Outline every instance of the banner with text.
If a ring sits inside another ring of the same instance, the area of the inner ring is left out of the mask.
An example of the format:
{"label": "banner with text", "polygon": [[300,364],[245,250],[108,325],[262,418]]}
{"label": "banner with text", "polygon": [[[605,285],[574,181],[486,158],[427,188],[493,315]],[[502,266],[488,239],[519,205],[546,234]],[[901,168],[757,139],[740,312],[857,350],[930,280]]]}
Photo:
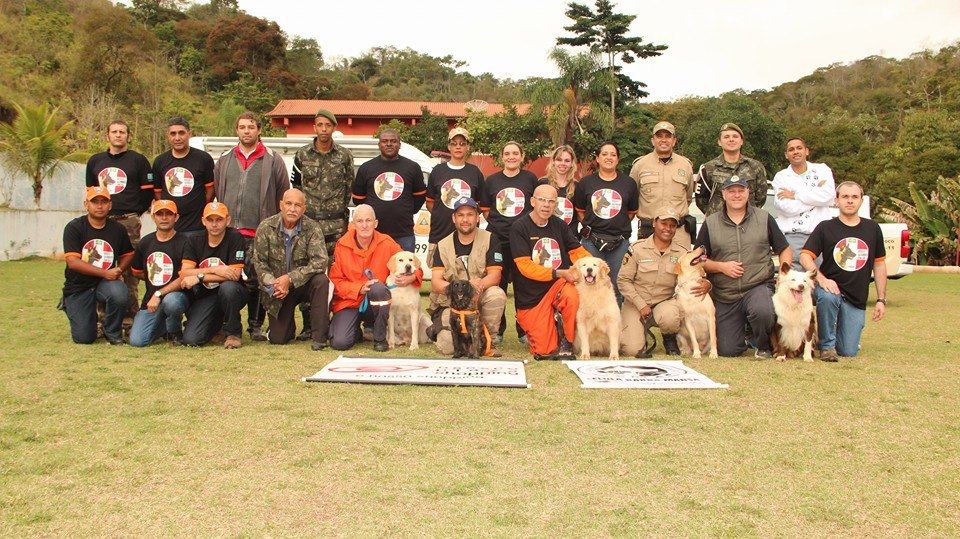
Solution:
{"label": "banner with text", "polygon": [[647,360],[628,360],[624,361],[604,360],[563,361],[563,363],[580,378],[582,388],[621,388],[644,389],[707,389],[728,388],[728,385],[717,383],[700,373],[684,365],[682,361],[668,360],[661,361]]}
{"label": "banner with text", "polygon": [[527,388],[531,387],[526,380],[524,365],[521,361],[466,360],[394,358],[357,358],[341,356],[313,375],[302,379],[306,382],[343,382],[385,384],[403,384]]}

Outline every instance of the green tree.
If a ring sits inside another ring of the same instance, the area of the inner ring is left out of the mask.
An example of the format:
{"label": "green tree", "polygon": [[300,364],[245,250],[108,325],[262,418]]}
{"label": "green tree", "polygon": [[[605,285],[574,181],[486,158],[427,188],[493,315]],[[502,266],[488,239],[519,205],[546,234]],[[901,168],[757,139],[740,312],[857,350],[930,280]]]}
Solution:
{"label": "green tree", "polygon": [[553,145],[573,144],[575,137],[582,137],[591,126],[599,129],[604,137],[609,136],[613,126],[608,121],[607,110],[601,101],[611,80],[595,52],[572,54],[559,47],[555,47],[549,54],[550,59],[554,61],[560,73],[559,78],[543,80],[534,84],[531,93],[531,100],[534,105],[543,109]]}
{"label": "green tree", "polygon": [[906,114],[894,145],[885,147],[878,155],[882,170],[876,179],[875,190],[880,202],[885,203],[891,198],[906,200],[910,198],[909,183],[913,182],[920,193],[931,193],[936,187],[938,177],[955,177],[960,171],[960,122],[946,111],[938,110],[929,111],[919,110]]}
{"label": "green tree", "polygon": [[491,155],[498,161],[503,145],[510,140],[518,141],[524,148],[526,162],[534,160],[544,155],[551,143],[543,114],[535,109],[520,115],[515,106],[508,106],[505,112],[492,116],[480,111],[470,111],[460,124],[469,131],[473,140],[472,150]]}
{"label": "green tree", "polygon": [[[638,58],[642,59],[661,55],[668,46],[644,43],[642,37],[631,37],[627,35],[636,16],[617,13],[613,12],[614,6],[610,0],[595,0],[596,12],[586,5],[572,2],[568,6],[566,16],[573,20],[572,24],[563,28],[575,35],[571,37],[561,37],[556,40],[559,45],[586,46],[606,56],[610,78],[630,87],[631,92],[640,97],[647,95],[636,85],[630,85],[633,81],[618,71],[617,58],[627,64],[632,63]],[[616,99],[619,85],[611,82],[610,91],[610,105],[611,123],[616,123]]]}
{"label": "green tree", "polygon": [[13,122],[0,124],[0,151],[9,165],[25,173],[32,179],[35,201],[39,204],[42,191],[42,181],[53,174],[63,160],[71,158],[63,144],[63,139],[72,122],[61,123],[57,118],[59,108],[50,109],[46,103],[31,107],[23,107],[14,102],[13,107],[18,115]]}

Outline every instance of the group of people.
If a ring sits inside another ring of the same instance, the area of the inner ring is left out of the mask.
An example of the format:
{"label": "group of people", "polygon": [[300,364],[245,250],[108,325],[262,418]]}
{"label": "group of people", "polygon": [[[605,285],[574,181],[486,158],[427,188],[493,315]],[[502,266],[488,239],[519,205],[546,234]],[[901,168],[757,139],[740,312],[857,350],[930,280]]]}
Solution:
{"label": "group of people", "polygon": [[[453,280],[469,280],[476,292],[476,310],[493,341],[486,353],[496,356],[506,328],[506,290],[512,282],[518,336],[538,359],[571,356],[578,302],[572,263],[590,255],[606,261],[622,316],[621,354],[650,357],[649,328],[659,326],[666,354],[679,354],[676,336],[684,314],[674,298],[678,259],[695,244],[706,249],[706,275],[696,293],[710,294],[717,307],[718,349],[723,356],[739,356],[752,345],[758,358],[770,357],[769,335],[775,322],[772,296],[775,273],[772,257],[817,272],[817,307],[823,360],[857,354],[872,271],[879,295],[874,320],[884,317],[886,280],[882,237],[878,224],[857,214],[864,194],[855,182],[836,184],[828,166],[807,161],[811,150],[801,138],[787,140],[785,155],[790,164],[772,179],[777,217],[763,210],[769,184],[763,164],[741,154],[745,134],[735,123],[723,124],[718,135],[721,155],[695,170],[690,160],[674,152],[678,132],[670,122],[657,122],[652,131],[653,151],[635,161],[628,175],[619,172],[619,148],[610,141],[599,146],[592,173],[581,177],[574,149],[561,145],[551,153],[545,177],[539,178],[523,168],[525,155],[519,142],[506,142],[501,151],[502,170],[486,177],[469,161],[471,140],[468,131],[457,126],[448,133],[449,160],[435,166],[426,181],[418,164],[400,155],[400,133],[390,128],[379,132],[379,155],[355,169],[350,151],[332,140],[338,119],[325,109],[314,116],[315,139],[297,151],[289,176],[283,159],[261,143],[259,118],[248,112],[237,119],[238,145],[214,161],[208,153],[189,147],[190,125],[182,116],[169,120],[166,134],[171,148],[149,164],[145,157],[129,149],[129,126],[120,120],[109,124],[109,150],[93,156],[87,166],[86,214],[70,222],[63,233],[67,267],[63,301],[75,343],[93,343],[100,331],[111,344],[121,344],[124,318],[130,318],[129,344],[141,347],[165,338],[176,344],[201,345],[214,340],[231,349],[242,346],[241,310],[246,306],[250,338],[280,344],[296,339],[312,341],[312,349],[348,349],[364,338],[373,339],[375,351],[386,351],[391,286],[421,286],[422,270],[396,275],[388,286],[388,260],[399,251],[414,251],[413,220],[424,202],[431,214],[427,256],[431,277],[429,318],[420,329],[444,355],[453,353],[450,316],[457,315],[445,293]],[[157,231],[140,238],[140,215],[149,209]],[[689,209],[693,199],[706,217],[699,231]],[[145,296],[136,299],[137,281],[145,281]],[[303,319],[301,334],[295,331],[298,305]],[[637,237],[632,237],[632,219],[637,218]]]}

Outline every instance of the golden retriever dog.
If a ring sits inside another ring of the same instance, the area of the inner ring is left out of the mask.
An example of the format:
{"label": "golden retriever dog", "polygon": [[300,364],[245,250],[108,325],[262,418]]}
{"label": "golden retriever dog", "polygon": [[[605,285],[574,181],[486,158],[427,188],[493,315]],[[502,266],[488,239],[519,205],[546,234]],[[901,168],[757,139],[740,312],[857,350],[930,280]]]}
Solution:
{"label": "golden retriever dog", "polygon": [[714,303],[709,295],[696,296],[692,291],[706,274],[702,264],[703,248],[699,247],[680,257],[677,266],[677,282],[675,293],[682,311],[683,319],[678,336],[678,345],[682,354],[698,359],[702,357],[702,351],[709,349],[709,357],[714,359],[718,357],[716,327],[716,312]]}
{"label": "golden retriever dog", "polygon": [[387,333],[388,346],[392,349],[401,344],[409,343],[409,350],[415,350],[419,348],[419,326],[420,320],[419,313],[420,303],[419,288],[412,285],[401,287],[396,287],[397,277],[404,275],[413,275],[421,266],[420,260],[413,253],[406,251],[400,251],[392,256],[387,264],[389,274],[386,280],[386,284],[391,290],[392,299],[390,305]]}
{"label": "golden retriever dog", "polygon": [[585,257],[576,261],[573,267],[579,277],[575,284],[580,298],[580,303],[576,318],[576,348],[579,352],[578,359],[591,359],[591,353],[607,354],[609,359],[619,359],[621,317],[609,274],[609,266],[602,259],[594,257]]}
{"label": "golden retriever dog", "polygon": [[804,361],[813,361],[813,351],[818,345],[818,331],[816,313],[812,296],[817,270],[807,272],[794,270],[790,263],[782,263],[777,278],[776,290],[772,297],[777,320],[771,335],[771,344],[774,356],[779,360],[792,359],[802,355]]}

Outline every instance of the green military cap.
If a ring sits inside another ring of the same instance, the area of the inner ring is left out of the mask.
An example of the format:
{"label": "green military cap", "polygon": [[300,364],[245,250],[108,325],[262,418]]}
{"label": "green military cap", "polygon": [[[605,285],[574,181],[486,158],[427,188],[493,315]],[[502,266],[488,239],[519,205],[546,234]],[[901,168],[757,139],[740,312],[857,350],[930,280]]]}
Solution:
{"label": "green military cap", "polygon": [[315,120],[320,117],[326,118],[332,122],[335,127],[338,123],[336,117],[333,113],[326,109],[321,109],[315,113]]}
{"label": "green military cap", "polygon": [[729,122],[722,125],[720,129],[720,134],[724,131],[731,130],[735,131],[744,139],[744,135],[742,130],[736,123]]}

